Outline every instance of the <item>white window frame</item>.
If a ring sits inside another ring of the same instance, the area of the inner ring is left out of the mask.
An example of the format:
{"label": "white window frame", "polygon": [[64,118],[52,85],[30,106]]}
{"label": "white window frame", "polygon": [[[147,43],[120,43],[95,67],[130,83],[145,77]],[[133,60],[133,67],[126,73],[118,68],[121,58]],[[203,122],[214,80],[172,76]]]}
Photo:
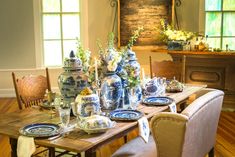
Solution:
{"label": "white window frame", "polygon": [[[199,0],[199,30],[200,34],[201,32],[205,33],[203,34],[206,35],[206,11],[207,13],[205,6],[206,8],[205,4],[205,0]],[[220,47],[222,50],[226,50],[224,49],[223,48],[223,38],[225,37],[222,33],[222,31],[219,38],[221,39],[220,46]],[[223,17],[223,12],[229,12],[231,11],[219,11],[218,12],[222,13],[221,17],[222,15],[222,19]],[[222,24],[221,22],[221,27],[223,27],[223,22]],[[231,12],[234,12],[234,10],[232,11]],[[208,12],[210,12],[209,10]],[[225,28],[221,28],[223,29]],[[231,35],[230,37],[232,37]]]}
{"label": "white window frame", "polygon": [[[43,68],[45,67],[44,60],[43,55],[44,57],[43,48],[43,41],[42,26],[41,15],[42,17],[41,8],[41,0],[33,0],[34,16],[34,32],[35,38],[34,36],[35,42],[35,50],[36,64],[36,68]],[[86,49],[87,48],[89,47],[88,38],[88,1],[86,0],[80,0],[80,27],[81,33],[80,31],[81,41]],[[62,65],[61,66],[57,66],[54,68],[58,67],[61,67]]]}

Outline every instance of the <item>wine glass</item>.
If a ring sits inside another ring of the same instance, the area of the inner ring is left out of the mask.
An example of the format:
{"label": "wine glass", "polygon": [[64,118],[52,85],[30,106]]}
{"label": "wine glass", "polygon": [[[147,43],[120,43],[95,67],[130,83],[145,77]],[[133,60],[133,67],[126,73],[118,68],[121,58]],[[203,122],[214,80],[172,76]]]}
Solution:
{"label": "wine glass", "polygon": [[130,108],[134,110],[136,110],[138,103],[138,95],[136,93],[136,89],[134,88],[130,88],[129,91],[128,96],[129,94],[130,104]]}
{"label": "wine glass", "polygon": [[70,121],[70,117],[71,107],[69,103],[64,103],[62,104],[58,107],[59,115],[61,123],[63,129],[64,129],[65,131],[68,126]]}

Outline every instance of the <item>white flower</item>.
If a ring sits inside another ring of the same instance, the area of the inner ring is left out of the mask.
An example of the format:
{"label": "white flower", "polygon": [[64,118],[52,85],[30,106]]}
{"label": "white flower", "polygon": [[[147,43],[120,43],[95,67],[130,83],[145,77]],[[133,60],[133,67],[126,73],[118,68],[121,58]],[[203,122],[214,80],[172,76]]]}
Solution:
{"label": "white flower", "polygon": [[109,72],[110,71],[116,71],[117,67],[117,63],[113,62],[114,61],[109,61],[108,64],[107,68]]}

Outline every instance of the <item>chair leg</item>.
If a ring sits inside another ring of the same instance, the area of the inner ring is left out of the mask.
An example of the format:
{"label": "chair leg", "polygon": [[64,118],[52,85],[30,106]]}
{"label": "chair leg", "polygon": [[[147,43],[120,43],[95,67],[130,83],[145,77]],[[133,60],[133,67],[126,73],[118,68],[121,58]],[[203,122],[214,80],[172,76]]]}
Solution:
{"label": "chair leg", "polygon": [[17,157],[17,139],[10,138],[11,150],[11,157]]}
{"label": "chair leg", "polygon": [[214,146],[210,151],[208,155],[210,156],[208,157],[214,157]]}

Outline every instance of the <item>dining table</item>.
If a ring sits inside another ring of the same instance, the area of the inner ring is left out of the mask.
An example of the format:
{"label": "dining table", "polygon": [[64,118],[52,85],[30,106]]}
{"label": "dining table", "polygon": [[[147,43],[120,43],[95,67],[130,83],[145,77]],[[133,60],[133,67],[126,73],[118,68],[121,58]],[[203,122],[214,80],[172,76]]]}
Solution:
{"label": "dining table", "polygon": [[[66,135],[53,139],[42,139],[34,138],[35,144],[46,147],[63,149],[64,150],[83,154],[87,157],[96,157],[96,150],[102,146],[118,138],[126,136],[130,132],[138,127],[138,121],[132,121],[129,122],[125,121],[117,121],[115,127],[108,130],[104,133],[94,134],[88,134],[76,127],[70,131],[66,133]],[[0,115],[0,134],[4,135],[9,137],[12,150],[11,155],[13,157],[17,156],[17,140],[20,135],[19,129],[27,125],[35,123],[50,123],[59,124],[60,120],[58,115],[53,117],[51,115],[47,110],[44,110],[39,107],[33,107],[21,110],[16,112],[3,114]],[[173,98],[176,104],[178,104],[188,99],[192,95],[205,89],[205,86],[197,85],[186,85],[182,92],[174,93],[166,93],[166,96]],[[141,111],[149,121],[155,114],[168,110],[168,106],[148,106],[141,103],[137,106],[137,110]],[[73,119],[76,120],[76,118]]]}

